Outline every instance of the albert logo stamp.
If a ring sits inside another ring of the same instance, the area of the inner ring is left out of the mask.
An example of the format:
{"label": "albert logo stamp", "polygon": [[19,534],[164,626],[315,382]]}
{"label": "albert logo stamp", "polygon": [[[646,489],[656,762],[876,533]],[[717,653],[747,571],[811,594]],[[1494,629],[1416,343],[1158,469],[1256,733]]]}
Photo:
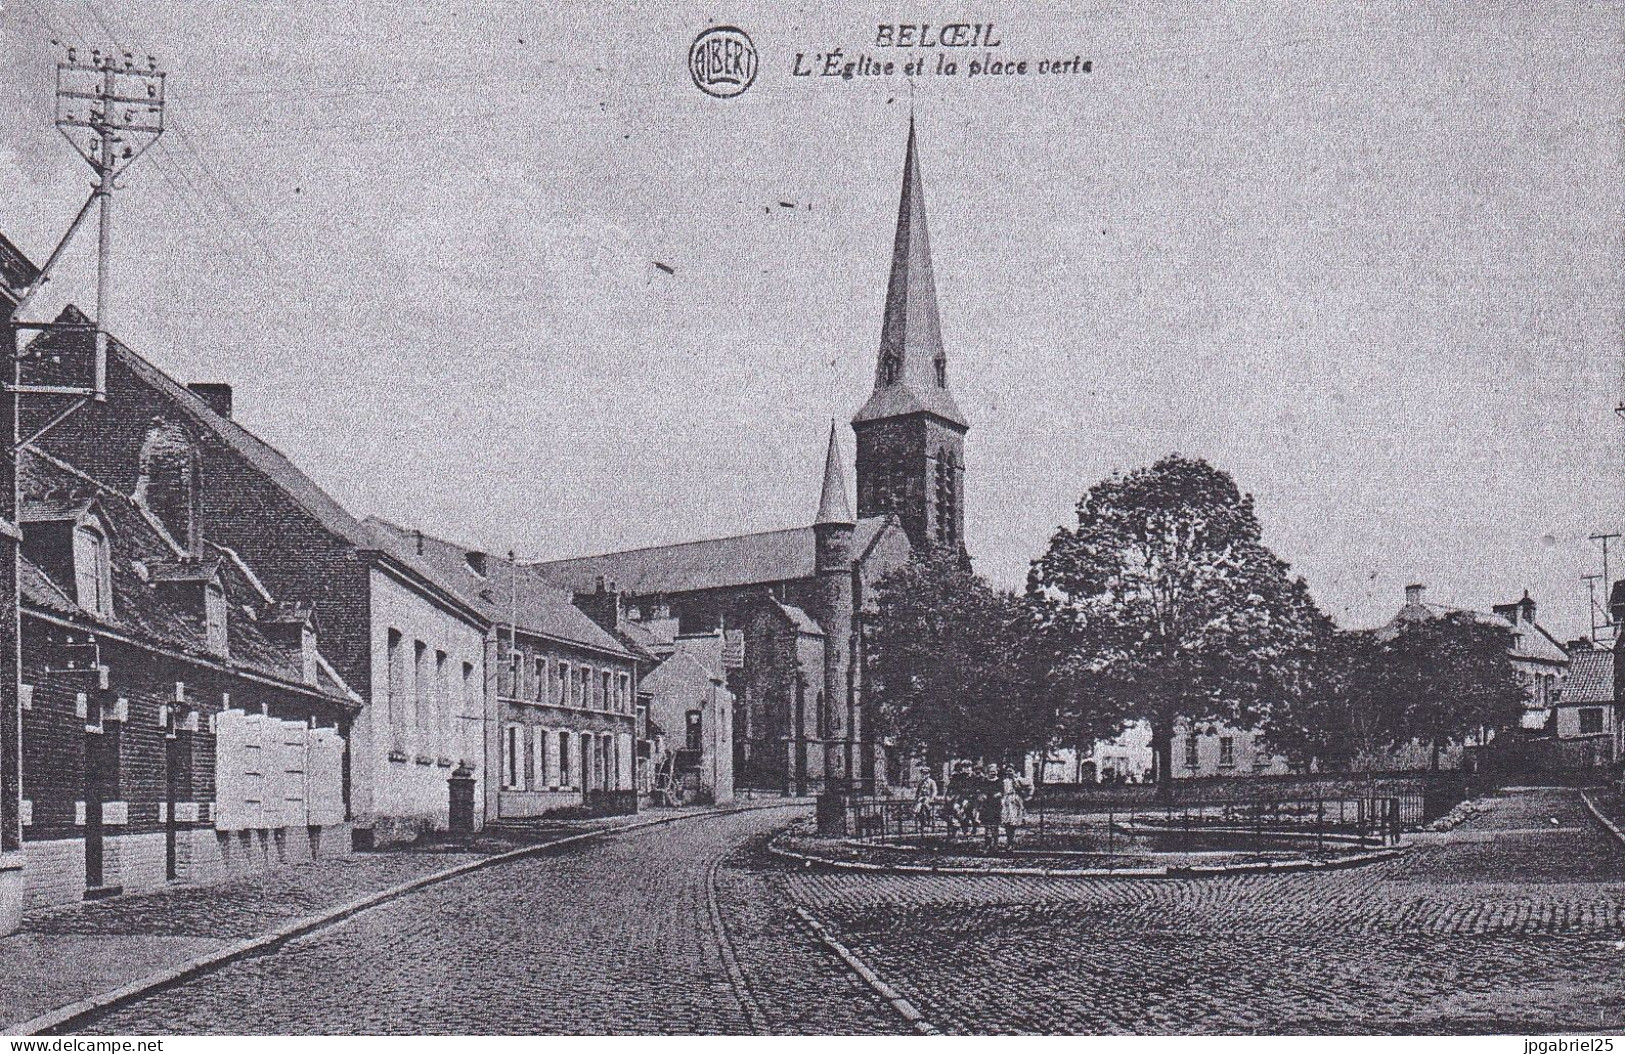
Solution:
{"label": "albert logo stamp", "polygon": [[689,69],[695,85],[708,94],[718,98],[729,98],[740,95],[753,83],[757,71],[758,57],[754,43],[745,31],[735,26],[716,26],[704,30],[695,39],[689,52]]}

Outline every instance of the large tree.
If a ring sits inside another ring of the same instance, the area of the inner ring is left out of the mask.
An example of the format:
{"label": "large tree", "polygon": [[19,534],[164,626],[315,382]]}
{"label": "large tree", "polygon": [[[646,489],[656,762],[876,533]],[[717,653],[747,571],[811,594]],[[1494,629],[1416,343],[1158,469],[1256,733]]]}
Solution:
{"label": "large tree", "polygon": [[1363,710],[1380,716],[1388,747],[1416,740],[1431,747],[1430,768],[1438,769],[1442,746],[1483,730],[1505,730],[1517,725],[1529,690],[1511,661],[1512,629],[1471,612],[1452,611],[1435,617],[1401,620],[1376,633],[1376,647],[1370,652],[1367,665],[1355,673],[1354,696]]}
{"label": "large tree", "polygon": [[1331,631],[1329,621],[1317,610],[1302,579],[1264,545],[1252,497],[1241,493],[1230,476],[1203,461],[1174,455],[1124,475],[1115,475],[1090,489],[1077,506],[1077,527],[1060,529],[1029,575],[1029,596],[1047,609],[1054,639],[1065,644],[1060,659],[1085,672],[1106,708],[1145,720],[1151,728],[1157,780],[1165,783],[1172,774],[1172,739],[1178,722],[1255,724],[1312,690],[1320,651]]}
{"label": "large tree", "polygon": [[866,688],[887,731],[935,765],[956,757],[1008,758],[1045,744],[1055,722],[1048,682],[1048,655],[1031,645],[1037,631],[1032,608],[1022,596],[997,589],[973,572],[959,554],[935,552],[917,557],[880,580],[866,617]]}

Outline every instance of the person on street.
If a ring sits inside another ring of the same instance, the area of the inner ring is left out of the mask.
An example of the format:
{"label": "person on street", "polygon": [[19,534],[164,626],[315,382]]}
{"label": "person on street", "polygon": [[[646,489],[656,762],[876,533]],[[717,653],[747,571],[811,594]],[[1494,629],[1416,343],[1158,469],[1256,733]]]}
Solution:
{"label": "person on street", "polygon": [[931,827],[935,810],[938,805],[939,794],[937,782],[928,768],[917,783],[913,812],[917,825],[922,829]]}
{"label": "person on street", "polygon": [[996,847],[1001,820],[1003,785],[1003,780],[997,763],[989,763],[981,783],[979,802],[979,817],[983,826],[983,841],[985,849],[990,851]]}

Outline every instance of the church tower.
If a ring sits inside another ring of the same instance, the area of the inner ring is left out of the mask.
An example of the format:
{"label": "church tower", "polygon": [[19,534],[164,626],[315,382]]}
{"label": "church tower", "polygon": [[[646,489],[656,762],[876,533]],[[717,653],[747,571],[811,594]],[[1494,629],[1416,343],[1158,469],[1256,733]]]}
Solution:
{"label": "church tower", "polygon": [[932,548],[964,549],[963,440],[969,426],[952,397],[931,265],[924,194],[912,117],[907,142],[900,202],[873,393],[852,421],[857,443],[857,501],[859,518],[897,514],[916,552]]}

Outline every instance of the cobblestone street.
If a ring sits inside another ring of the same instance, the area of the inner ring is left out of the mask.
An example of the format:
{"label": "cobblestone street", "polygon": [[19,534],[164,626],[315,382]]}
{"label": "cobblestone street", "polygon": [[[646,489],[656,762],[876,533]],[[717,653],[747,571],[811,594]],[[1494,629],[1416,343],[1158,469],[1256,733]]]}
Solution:
{"label": "cobblestone street", "polygon": [[[498,1033],[901,1031],[905,1025],[801,928],[755,872],[723,867],[712,875],[731,850],[799,814],[780,808],[678,822],[618,835],[486,870],[420,892],[288,945],[281,953],[242,961],[94,1021],[90,1030],[142,1033]],[[729,940],[719,940],[716,920],[725,907]]]}
{"label": "cobblestone street", "polygon": [[1625,855],[1568,790],[1508,794],[1449,836],[1429,836],[1400,859],[1344,872],[1154,881],[864,874],[793,869],[769,861],[764,836],[800,814],[774,809],[693,819],[615,835],[455,879],[118,1010],[84,1027],[125,1033],[902,1032],[909,1026],[794,919],[802,905],[944,1032],[1385,1032],[1619,1030],[1625,1024]]}
{"label": "cobblestone street", "polygon": [[843,941],[944,1031],[1048,1031],[1162,1033],[1541,1032],[1625,1027],[1625,853],[1586,812],[1573,791],[1533,791],[1501,797],[1457,832],[1428,839],[1397,860],[1342,872],[1179,881],[1072,880],[811,873],[787,878],[787,892],[835,928]]}

